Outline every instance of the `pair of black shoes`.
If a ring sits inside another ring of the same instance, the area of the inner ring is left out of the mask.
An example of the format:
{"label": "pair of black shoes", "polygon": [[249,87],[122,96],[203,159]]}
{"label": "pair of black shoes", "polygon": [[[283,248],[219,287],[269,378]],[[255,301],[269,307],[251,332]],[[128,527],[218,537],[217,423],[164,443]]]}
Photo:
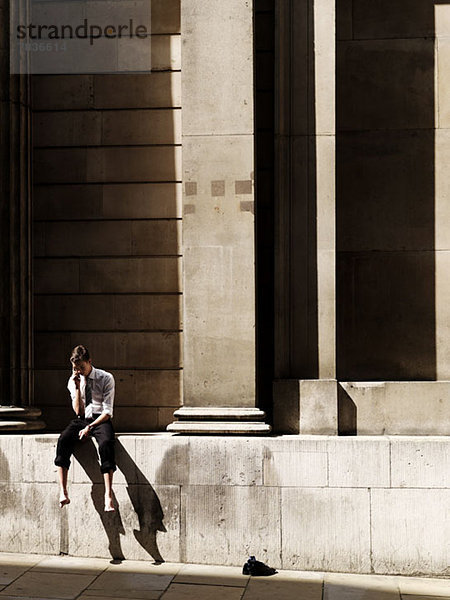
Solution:
{"label": "pair of black shoes", "polygon": [[277,572],[275,569],[261,562],[256,560],[254,556],[250,556],[248,560],[243,566],[243,575],[260,576],[268,576],[276,574]]}

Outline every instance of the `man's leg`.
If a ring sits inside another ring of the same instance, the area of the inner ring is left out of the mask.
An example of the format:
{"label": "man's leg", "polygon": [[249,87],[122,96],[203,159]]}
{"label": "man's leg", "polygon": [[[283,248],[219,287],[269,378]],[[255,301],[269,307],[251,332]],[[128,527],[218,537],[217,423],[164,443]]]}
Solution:
{"label": "man's leg", "polygon": [[105,486],[105,511],[109,512],[114,511],[112,491],[113,472],[116,470],[115,457],[115,433],[111,421],[109,420],[93,428],[92,434],[96,439],[98,446],[101,464],[101,472],[103,473]]}
{"label": "man's leg", "polygon": [[58,476],[60,487],[60,496],[59,500],[61,508],[70,502],[67,487],[68,471],[70,464],[70,460],[75,444],[79,438],[78,437],[78,433],[85,425],[84,419],[74,419],[61,434],[58,441],[55,461],[55,465],[58,467]]}

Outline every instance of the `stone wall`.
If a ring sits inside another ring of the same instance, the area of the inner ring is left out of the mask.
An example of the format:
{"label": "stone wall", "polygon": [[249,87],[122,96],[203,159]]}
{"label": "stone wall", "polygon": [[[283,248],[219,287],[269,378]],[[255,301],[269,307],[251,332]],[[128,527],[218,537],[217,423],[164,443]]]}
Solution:
{"label": "stone wall", "polygon": [[179,0],[152,0],[152,74],[119,75],[33,76],[34,258],[34,349],[35,384],[33,403],[43,409],[44,418],[51,430],[59,429],[70,415],[65,385],[68,375],[68,357],[73,344],[84,343],[92,350],[94,365],[113,371],[116,379],[118,403],[115,420],[119,429],[138,431],[161,430],[172,420],[173,410],[181,403],[180,342],[181,319],[181,48]]}
{"label": "stone wall", "polygon": [[250,553],[278,568],[370,573],[448,575],[450,527],[448,508],[450,503],[450,438],[374,437],[349,438],[298,436],[257,438],[223,437],[179,437],[166,434],[118,436],[115,492],[118,511],[115,515],[102,513],[103,488],[93,445],[88,441],[79,451],[70,472],[71,505],[60,511],[53,461],[57,436],[48,435],[0,437],[0,544],[3,551],[86,556],[117,557],[217,564],[241,565]]}

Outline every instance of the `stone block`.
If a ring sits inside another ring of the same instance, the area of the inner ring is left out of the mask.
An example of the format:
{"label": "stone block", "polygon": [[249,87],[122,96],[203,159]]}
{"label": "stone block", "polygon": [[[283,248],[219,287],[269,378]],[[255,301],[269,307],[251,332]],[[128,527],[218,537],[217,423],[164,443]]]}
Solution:
{"label": "stone block", "polygon": [[200,0],[196,0],[188,4],[181,3],[183,27],[183,135],[239,134],[252,133],[253,129],[253,30],[252,3],[247,4],[233,0],[227,4],[214,0],[206,4]]}
{"label": "stone block", "polygon": [[[175,295],[99,295],[88,296],[84,300],[89,305],[89,310],[82,315],[85,329],[110,330],[177,330],[181,328],[180,317],[180,298]],[[70,330],[79,320],[81,297],[77,295],[39,296],[35,298],[35,317],[36,329],[41,331]]]}
{"label": "stone block", "polygon": [[398,577],[398,585],[401,596],[409,600],[422,597],[426,600],[430,598],[443,597],[448,597],[450,593],[450,582],[448,578],[442,579],[433,578],[403,577]]}
{"label": "stone block", "polygon": [[340,0],[339,4],[336,9],[336,38],[338,42],[342,40],[351,40],[353,37],[353,7],[354,3],[353,0]]}
{"label": "stone block", "polygon": [[335,79],[336,67],[335,63],[336,53],[335,33],[336,15],[335,2],[331,0],[315,0],[314,5],[314,58],[309,58],[314,62],[315,88],[315,133],[319,135],[329,135],[335,132]]}
{"label": "stone block", "polygon": [[[23,491],[20,520],[21,524],[21,532],[19,536],[21,540],[21,552],[28,552],[32,549],[39,549],[39,553],[46,554],[59,553],[64,533],[64,519],[61,515],[58,499],[58,489],[54,482],[50,483],[41,483],[37,486],[34,482],[23,484]],[[38,523],[38,526],[23,526],[31,523]],[[18,504],[15,508],[17,519]],[[48,465],[47,469],[52,470],[52,466]]]}
{"label": "stone block", "polygon": [[154,437],[136,437],[136,463],[140,472],[142,477],[151,482],[152,485],[184,485],[188,484],[191,465],[189,458],[189,439],[164,435],[158,435]]}
{"label": "stone block", "polygon": [[446,166],[450,157],[450,132],[446,129],[436,129],[434,138],[435,148],[434,162],[435,190],[435,195],[434,214],[429,217],[434,217],[435,233],[435,250],[448,250],[450,247],[450,227],[447,221],[450,214],[449,210],[448,201],[450,194],[450,178]]}
{"label": "stone block", "polygon": [[139,145],[162,144],[181,144],[181,109],[136,110],[131,111],[124,110],[114,111],[107,111],[102,113],[102,131],[101,140],[104,145]]}
{"label": "stone block", "polygon": [[86,156],[86,148],[52,148],[46,149],[42,148],[35,150],[33,167],[34,177],[34,183],[39,184],[44,183],[79,183],[87,181]]}
{"label": "stone block", "polygon": [[338,130],[345,131],[383,129],[413,129],[434,128],[434,38],[420,38],[416,39],[392,39],[339,42],[338,61],[337,94],[337,116]]}
{"label": "stone block", "polygon": [[23,464],[22,441],[22,436],[13,436],[3,435],[0,439],[0,483],[9,483],[22,481]]}
{"label": "stone block", "polygon": [[282,496],[282,521],[284,525],[282,548],[283,568],[310,570],[345,571],[354,571],[363,573],[371,571],[370,520],[369,491],[360,489],[331,489],[283,488],[281,492]]}
{"label": "stone block", "polygon": [[158,409],[154,407],[122,407],[118,406],[115,410],[115,427],[117,432],[130,432],[143,433],[157,431],[158,429]]}
{"label": "stone block", "polygon": [[449,553],[450,521],[448,517],[448,509],[450,498],[450,490],[398,489],[373,489],[371,493],[372,565],[376,573],[398,573],[408,575],[424,573],[433,574],[446,574],[450,558]]}
{"label": "stone block", "polygon": [[32,102],[34,110],[64,110],[85,109],[93,107],[93,75],[34,75],[32,78]]}
{"label": "stone block", "polygon": [[103,186],[103,197],[102,216],[108,218],[181,218],[181,213],[182,196],[181,183],[169,183],[139,184],[120,184]]}
{"label": "stone block", "polygon": [[61,111],[55,112],[35,112],[33,116],[33,143],[35,148],[41,146],[83,146],[98,145],[101,143],[102,127],[102,116],[100,112],[86,111],[73,111],[67,112]]}
{"label": "stone block", "polygon": [[[435,248],[434,229],[435,224],[434,203],[434,172],[429,166],[435,162],[435,137],[433,131],[400,131],[394,132],[379,131],[347,133],[339,136],[337,144],[337,221],[338,251],[412,250],[430,250]],[[442,145],[437,137],[436,148],[444,154],[436,154],[437,188],[436,208],[447,211],[444,195],[448,186],[445,168],[450,146],[443,138]],[[445,225],[436,223],[437,230]],[[424,167],[417,169],[418,163]]]}
{"label": "stone block", "polygon": [[103,218],[102,207],[102,185],[35,185],[33,188],[33,215],[34,219],[43,221],[60,220],[69,220],[79,218],[81,213],[85,219],[98,218]]}
{"label": "stone block", "polygon": [[[154,368],[178,368],[180,364],[180,333],[162,333],[158,332],[98,333],[87,332],[82,335],[87,348],[95,348],[95,358],[98,364],[104,365],[107,370],[115,367],[124,368],[146,368],[150,365]],[[37,333],[36,338],[36,347],[40,348],[35,365],[39,368],[55,368],[64,367],[68,350],[76,344],[80,333]]]}
{"label": "stone block", "polygon": [[[130,182],[173,181],[181,180],[181,147],[114,147],[88,148],[86,152],[87,170],[82,181],[91,182]],[[80,180],[69,175],[66,182],[75,182]],[[48,181],[59,181],[53,178]],[[71,149],[65,152],[73,152]],[[57,151],[64,152],[64,150]]]}
{"label": "stone block", "polygon": [[449,435],[448,418],[448,400],[449,386],[448,382],[408,382],[392,381],[390,382],[341,382],[340,384],[349,401],[353,404],[356,416],[356,427],[359,435]]}
{"label": "stone block", "polygon": [[391,438],[391,455],[392,487],[411,488],[450,488],[450,441],[447,437],[430,439],[421,437],[420,439]]}
{"label": "stone block", "polygon": [[[450,265],[450,255],[448,251],[443,250],[435,252],[435,319],[436,337],[435,341],[436,363],[436,374],[438,379],[447,380],[450,378],[450,366],[448,361],[450,356],[450,325],[448,321],[449,315],[450,286],[448,276],[448,269]],[[448,411],[448,400],[446,397],[443,408],[447,405],[447,413]],[[441,426],[445,426],[442,422]]]}
{"label": "stone block", "polygon": [[[121,557],[134,559],[147,560],[151,557],[155,560],[162,559],[175,562],[179,562],[179,489],[175,486],[154,488],[148,484],[115,487],[116,513],[107,513],[103,511],[104,489],[102,484],[86,485],[80,484],[72,487],[72,504],[76,503],[85,506],[86,510],[68,512],[69,553],[74,555],[112,557],[117,558]],[[82,538],[78,534],[81,528],[86,533]]]}
{"label": "stone block", "polygon": [[[114,293],[179,292],[181,284],[180,277],[180,261],[176,258],[155,258],[104,259],[82,260],[80,264],[81,291],[87,293]],[[79,291],[76,289],[63,289],[53,291]]]}
{"label": "stone block", "polygon": [[[166,431],[167,427],[173,422],[174,408],[170,406],[169,407],[161,406],[157,410],[157,426],[156,431]],[[178,406],[181,406],[182,402],[182,398],[180,396],[178,399]],[[166,401],[163,397],[160,401],[161,404],[166,404]],[[169,400],[169,405],[174,399]]]}
{"label": "stone block", "polygon": [[180,403],[182,382],[182,372],[179,370],[135,370],[115,370],[114,374],[116,382],[116,393],[118,402],[123,406],[159,406],[163,405],[168,406],[178,407]]}
{"label": "stone block", "polygon": [[[279,490],[275,488],[265,488],[257,486],[187,486],[182,489],[182,510],[186,520],[186,550],[185,561],[203,563],[217,562],[222,565],[241,565],[244,557],[254,553],[262,561],[276,568],[280,566],[280,531]],[[211,548],[214,548],[214,558],[211,557]]]}
{"label": "stone block", "polygon": [[335,380],[300,380],[300,434],[307,434],[332,435],[337,435],[337,384]]}
{"label": "stone block", "polygon": [[223,439],[217,438],[192,438],[189,447],[189,485],[216,485],[247,486],[262,485],[263,480],[262,469],[261,439],[227,438]]}
{"label": "stone block", "polygon": [[152,71],[169,71],[167,70],[178,71],[181,69],[181,35],[158,35],[156,36],[152,36],[151,43],[151,65]]}
{"label": "stone block", "polygon": [[94,75],[94,105],[96,109],[107,108],[115,108],[119,109],[128,108],[152,108],[181,107],[181,72],[154,72],[150,74],[100,75]]}
{"label": "stone block", "polygon": [[180,33],[180,0],[152,0],[151,11],[151,22],[152,34],[172,33]]}
{"label": "stone block", "polygon": [[295,434],[299,434],[300,421],[299,380],[281,379],[273,381],[273,422],[274,432],[278,433]]}
{"label": "stone block", "polygon": [[[337,352],[340,365],[339,379],[345,381],[387,381],[432,380],[436,378],[436,310],[434,293],[435,285],[435,253],[424,249],[416,251],[347,252],[337,254],[337,309],[338,329],[343,333],[338,337]],[[366,430],[357,430],[361,435]]]}
{"label": "stone block", "polygon": [[29,547],[25,547],[23,543],[24,534],[23,529],[23,515],[22,510],[24,506],[24,501],[23,486],[20,484],[0,483],[0,504],[3,508],[0,514],[0,542],[2,551],[12,553],[29,551]]}
{"label": "stone block", "polygon": [[97,221],[80,221],[60,223],[36,223],[34,230],[37,235],[40,231],[43,238],[42,249],[35,248],[35,256],[60,256],[64,257],[78,255],[82,247],[83,256],[115,256],[138,255],[142,256],[175,255],[179,253],[179,241],[181,233],[179,225],[175,220],[165,221],[146,221],[127,221],[121,222],[107,221],[102,224],[100,230]]}
{"label": "stone block", "polygon": [[326,452],[314,452],[302,451],[298,452],[286,451],[275,451],[270,452],[266,451],[266,455],[264,459],[264,485],[269,486],[292,487],[326,487],[328,484],[328,457]]}
{"label": "stone block", "polygon": [[353,439],[346,439],[340,438],[328,441],[329,465],[329,487],[358,488],[390,487],[390,447],[389,440],[358,437]]}
{"label": "stone block", "polygon": [[[54,464],[56,453],[57,436],[49,435],[36,435],[32,437],[23,437],[23,467],[22,480],[30,484],[50,483],[56,484],[57,479],[57,468]],[[72,481],[72,474],[69,474],[69,481]]]}
{"label": "stone block", "polygon": [[355,39],[416,38],[433,37],[435,32],[434,13],[434,7],[432,3],[426,2],[411,2],[407,0],[399,0],[393,3],[388,0],[374,0],[368,4],[363,0],[353,0],[353,30]]}

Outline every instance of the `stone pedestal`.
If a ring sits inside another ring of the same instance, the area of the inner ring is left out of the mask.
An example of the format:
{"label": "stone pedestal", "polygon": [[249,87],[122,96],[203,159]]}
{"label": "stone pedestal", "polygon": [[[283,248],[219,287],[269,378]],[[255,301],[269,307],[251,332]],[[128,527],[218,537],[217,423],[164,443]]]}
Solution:
{"label": "stone pedestal", "polygon": [[184,201],[183,228],[184,283],[184,344],[183,409],[174,413],[179,420],[167,428],[172,432],[268,432],[271,428],[263,423],[264,413],[255,408],[255,331],[254,184],[253,59],[253,3],[234,0],[229,2],[193,0],[182,4],[183,197]]}
{"label": "stone pedestal", "polygon": [[0,9],[0,28],[2,44],[0,51],[0,170],[0,265],[3,286],[0,298],[0,431],[14,429],[42,429],[45,423],[36,420],[39,411],[27,409],[31,402],[31,374],[32,362],[31,339],[31,274],[30,189],[30,147],[29,142],[30,116],[29,83],[27,75],[10,75],[9,60],[9,1],[1,0]]}

